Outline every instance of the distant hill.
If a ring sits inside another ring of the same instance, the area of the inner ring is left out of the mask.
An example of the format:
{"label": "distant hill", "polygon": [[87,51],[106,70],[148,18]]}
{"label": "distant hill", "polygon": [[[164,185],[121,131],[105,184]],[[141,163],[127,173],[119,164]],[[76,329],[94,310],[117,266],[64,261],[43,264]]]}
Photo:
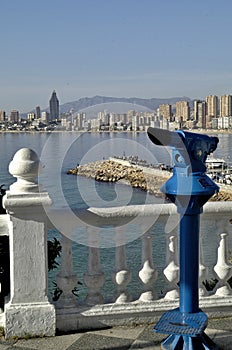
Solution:
{"label": "distant hill", "polygon": [[96,96],[92,97],[87,97],[81,98],[76,101],[66,103],[60,106],[60,113],[67,113],[72,109],[76,112],[86,112],[88,117],[94,117],[100,111],[106,110],[111,112],[118,113],[125,113],[132,109],[138,111],[153,111],[157,109],[160,104],[169,104],[174,105],[178,101],[182,100],[189,101],[191,104],[191,99],[187,97],[182,97],[162,98],[164,99],[157,98],[145,99],[133,97],[129,98],[107,97],[105,96]]}

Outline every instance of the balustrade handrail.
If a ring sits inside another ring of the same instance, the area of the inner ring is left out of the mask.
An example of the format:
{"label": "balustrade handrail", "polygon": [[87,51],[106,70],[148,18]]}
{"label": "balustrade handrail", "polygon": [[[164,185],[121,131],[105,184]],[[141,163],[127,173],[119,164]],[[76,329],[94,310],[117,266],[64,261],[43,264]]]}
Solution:
{"label": "balustrade handrail", "polygon": [[[159,216],[159,220],[162,220],[162,217],[173,215],[178,215],[176,207],[174,204],[164,203],[166,204],[152,204],[134,205],[111,207],[90,207],[86,209],[72,209],[70,214],[70,208],[52,208],[47,210],[48,224],[48,228],[51,229],[56,227],[55,223],[62,224],[65,216],[67,218],[65,225],[77,227],[81,227],[86,226],[86,223],[97,227],[104,225],[118,226],[118,220],[120,217],[120,224],[126,223],[130,218],[137,217],[146,217]],[[208,216],[213,214],[218,215],[222,214],[227,216],[232,214],[232,207],[231,202],[213,201],[205,204],[201,217],[204,221]],[[79,221],[75,219],[79,217]]]}

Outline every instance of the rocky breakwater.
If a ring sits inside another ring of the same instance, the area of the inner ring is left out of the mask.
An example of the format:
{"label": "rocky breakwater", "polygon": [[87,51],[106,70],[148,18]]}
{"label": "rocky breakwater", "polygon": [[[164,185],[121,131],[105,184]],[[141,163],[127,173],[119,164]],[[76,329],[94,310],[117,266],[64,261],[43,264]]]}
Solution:
{"label": "rocky breakwater", "polygon": [[[160,191],[160,187],[171,175],[171,173],[155,169],[147,168],[146,167],[130,166],[119,163],[121,162],[110,160],[102,160],[104,161],[99,161],[88,163],[84,165],[80,165],[75,168],[68,170],[66,174],[70,174],[88,177],[93,179],[97,181],[118,183],[130,185],[131,186],[143,190],[160,197],[164,195]],[[221,186],[219,193],[213,196],[210,200],[215,201],[232,201],[232,186]]]}
{"label": "rocky breakwater", "polygon": [[110,182],[125,184],[132,186],[132,187],[140,189],[159,196],[163,195],[160,191],[160,185],[167,180],[168,176],[165,172],[160,171],[155,173],[149,168],[147,170],[140,167],[121,164],[112,160],[107,160],[103,161],[99,161],[93,162],[83,165],[77,167],[68,171],[67,173],[70,174],[88,177],[93,179],[97,181]]}

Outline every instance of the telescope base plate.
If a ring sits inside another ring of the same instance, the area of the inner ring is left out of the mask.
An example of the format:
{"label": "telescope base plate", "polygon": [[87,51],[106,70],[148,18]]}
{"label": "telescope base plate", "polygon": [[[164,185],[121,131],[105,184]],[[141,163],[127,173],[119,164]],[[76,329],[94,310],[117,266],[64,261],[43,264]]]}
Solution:
{"label": "telescope base plate", "polygon": [[207,326],[207,322],[208,318],[204,312],[200,310],[195,313],[184,313],[180,312],[178,308],[164,313],[154,328],[154,331],[160,333],[169,334],[169,336],[163,341],[161,345],[161,349],[166,350],[218,350],[217,345],[203,332]]}
{"label": "telescope base plate", "polygon": [[208,318],[206,314],[200,310],[199,312],[193,313],[183,313],[178,310],[180,309],[174,309],[163,314],[162,316],[154,328],[154,331],[161,333],[167,334],[188,335],[194,337],[203,333],[207,325]]}

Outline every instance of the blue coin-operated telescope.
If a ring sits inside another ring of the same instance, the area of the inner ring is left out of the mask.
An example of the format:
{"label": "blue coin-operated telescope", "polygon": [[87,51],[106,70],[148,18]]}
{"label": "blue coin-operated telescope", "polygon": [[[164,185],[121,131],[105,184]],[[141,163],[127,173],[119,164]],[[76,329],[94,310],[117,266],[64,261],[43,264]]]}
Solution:
{"label": "blue coin-operated telescope", "polygon": [[166,130],[149,127],[147,132],[150,139],[155,145],[171,147],[174,165],[173,172],[173,176],[161,187],[161,191],[177,206],[178,213],[180,213],[180,238],[179,242],[180,252],[180,279],[179,283],[180,293],[180,297],[179,308],[164,313],[154,328],[154,331],[170,335],[162,342],[161,349],[172,350],[193,350],[218,349],[216,345],[204,332],[208,320],[207,316],[199,307],[198,281],[199,277],[199,235],[200,215],[203,209],[203,205],[208,201],[210,197],[219,191],[219,187],[206,175],[206,167],[205,163],[208,155],[216,149],[219,141],[217,137],[208,137],[210,136],[180,130],[173,132]]}

